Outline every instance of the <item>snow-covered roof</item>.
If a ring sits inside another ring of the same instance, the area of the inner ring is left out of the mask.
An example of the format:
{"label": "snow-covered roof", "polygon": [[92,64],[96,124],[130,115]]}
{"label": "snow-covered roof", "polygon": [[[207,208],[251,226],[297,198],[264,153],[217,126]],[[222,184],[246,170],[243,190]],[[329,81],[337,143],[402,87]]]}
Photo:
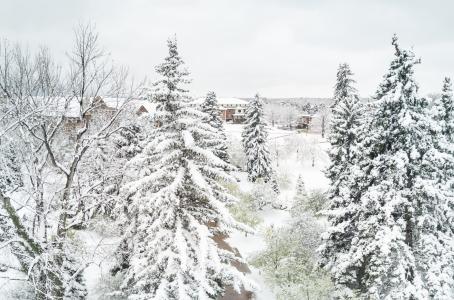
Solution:
{"label": "snow-covered roof", "polygon": [[[219,106],[232,105],[247,105],[248,103],[248,101],[237,98],[231,98],[233,97],[227,98],[223,98],[223,97],[221,98],[217,98],[218,104]],[[204,102],[205,98],[198,98],[192,103],[196,104],[200,104]]]}
{"label": "snow-covered roof", "polygon": [[[44,115],[49,116],[59,116],[63,114],[65,117],[72,118],[76,118],[80,116],[80,109],[79,102],[75,99],[71,99],[69,100],[63,97],[57,97],[59,98],[47,99],[43,99],[44,104],[46,108],[43,113]],[[147,100],[141,99],[130,99],[118,97],[119,98],[106,97],[101,99],[108,108],[114,109],[118,109],[124,105],[124,110],[131,110],[135,111],[143,107],[150,113],[154,112],[156,109],[156,105]],[[124,101],[128,101],[126,105]]]}
{"label": "snow-covered roof", "polygon": [[[136,110],[140,108],[140,107],[144,107],[150,114],[156,110],[156,104],[151,102],[151,101],[143,99],[132,99],[130,100],[129,100],[124,109],[128,110],[133,109],[131,110]],[[103,98],[103,100],[107,107],[117,109],[121,107],[127,99],[128,98],[115,98],[105,97],[107,98]]]}
{"label": "snow-covered roof", "polygon": [[231,104],[242,105],[247,105],[248,103],[247,101],[237,98],[218,98],[218,104],[221,105]]}

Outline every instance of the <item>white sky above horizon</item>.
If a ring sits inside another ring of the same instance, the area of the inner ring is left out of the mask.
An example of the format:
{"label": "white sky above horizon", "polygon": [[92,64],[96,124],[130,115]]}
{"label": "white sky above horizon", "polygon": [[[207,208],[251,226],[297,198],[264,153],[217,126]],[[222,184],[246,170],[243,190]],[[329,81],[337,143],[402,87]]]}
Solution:
{"label": "white sky above horizon", "polygon": [[372,1],[296,0],[171,0],[165,1],[127,0],[85,0],[73,1],[51,0],[0,0],[0,37],[26,44],[32,48],[45,45],[62,61],[65,57],[65,51],[70,51],[73,40],[73,28],[80,22],[93,22],[99,34],[101,44],[116,62],[128,66],[136,78],[156,79],[154,66],[161,62],[166,53],[166,39],[176,33],[179,43],[179,49],[193,80],[190,89],[193,95],[202,95],[213,89],[219,96],[251,97],[257,92],[266,97],[331,97],[338,63],[348,62],[355,74],[358,90],[363,98],[373,95],[392,58],[393,50],[390,44],[392,35],[398,33],[402,47],[413,47],[416,55],[422,58],[422,63],[415,71],[421,94],[439,92],[444,76],[454,76],[454,20],[452,16],[454,5],[453,1],[393,0]]}

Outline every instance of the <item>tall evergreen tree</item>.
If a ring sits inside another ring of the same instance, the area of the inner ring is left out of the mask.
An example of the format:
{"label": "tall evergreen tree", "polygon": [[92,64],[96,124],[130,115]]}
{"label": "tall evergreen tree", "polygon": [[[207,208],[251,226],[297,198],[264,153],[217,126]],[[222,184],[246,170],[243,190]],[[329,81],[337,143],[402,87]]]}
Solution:
{"label": "tall evergreen tree", "polygon": [[342,100],[357,94],[356,88],[354,87],[355,81],[352,77],[354,75],[350,68],[350,66],[346,63],[344,63],[339,65],[337,73],[335,88],[334,93],[333,102],[330,108],[334,108]]}
{"label": "tall evergreen tree", "polygon": [[267,143],[268,135],[267,125],[264,118],[263,107],[263,103],[258,94],[250,101],[246,110],[246,122],[242,134],[242,141],[247,160],[246,165],[246,172],[247,170],[249,180],[253,182],[260,178],[267,182],[273,179],[273,175],[271,156]]}
{"label": "tall evergreen tree", "polygon": [[358,144],[361,138],[362,112],[362,107],[356,89],[353,85],[355,82],[351,77],[353,74],[348,64],[341,64],[339,67],[337,82],[334,95],[334,102],[331,108],[331,130],[329,140],[331,147],[329,154],[331,160],[331,164],[327,171],[327,176],[331,181],[331,185],[330,198],[332,199],[340,195],[343,184],[348,181],[348,177],[355,160],[359,155],[358,148]]}
{"label": "tall evergreen tree", "polygon": [[209,142],[209,146],[212,148],[214,153],[220,158],[226,162],[230,161],[228,160],[227,146],[227,140],[222,120],[221,119],[220,112],[215,92],[209,92],[201,106],[201,111],[207,114],[202,120],[215,129],[218,136],[217,138]]}
{"label": "tall evergreen tree", "polygon": [[353,85],[355,82],[352,78],[353,73],[348,64],[341,64],[338,69],[334,95],[334,101],[331,107],[331,119],[329,141],[331,145],[329,153],[331,163],[327,170],[326,175],[330,181],[330,187],[328,191],[328,206],[326,212],[330,226],[323,236],[324,242],[320,250],[321,254],[321,264],[326,266],[330,270],[335,283],[343,285],[345,278],[345,273],[350,271],[337,268],[348,252],[357,227],[357,201],[353,200],[358,187],[354,177],[357,173],[357,165],[360,154],[359,145],[362,136],[362,107],[356,89]]}
{"label": "tall evergreen tree", "polygon": [[417,96],[418,86],[414,79],[414,66],[420,62],[411,51],[400,49],[395,36],[392,41],[395,51],[395,57],[376,94],[377,108],[370,123],[370,131],[360,152],[366,155],[358,160],[364,173],[360,180],[367,183],[366,188],[358,194],[351,195],[356,202],[355,212],[358,223],[354,229],[348,252],[335,262],[332,272],[343,275],[335,278],[338,283],[344,284],[358,293],[360,297],[375,299],[448,299],[452,293],[452,251],[448,245],[452,244],[452,231],[448,230],[446,219],[446,198],[437,178],[442,167],[434,138],[431,134],[431,122],[429,117],[427,101]]}
{"label": "tall evergreen tree", "polygon": [[209,125],[199,122],[202,113],[190,106],[190,100],[183,86],[190,81],[187,78],[188,72],[182,69],[183,62],[178,53],[176,40],[168,40],[169,54],[156,69],[161,78],[156,84],[156,89],[152,100],[158,104],[154,122],[156,126],[148,137],[143,151],[132,160],[132,165],[140,166],[140,178],[126,185],[124,189],[125,196],[131,198],[130,213],[136,216],[136,224],[128,231],[133,245],[130,256],[123,287],[133,299],[218,299],[228,284],[238,290],[248,284],[243,274],[235,269],[231,262],[236,258],[234,254],[219,247],[213,239],[215,235],[228,235],[232,228],[243,228],[230,215],[225,205],[235,200],[218,182],[221,179],[228,180],[232,178],[224,171],[229,165],[214,155],[211,150],[199,147],[203,139],[209,139],[214,137]]}

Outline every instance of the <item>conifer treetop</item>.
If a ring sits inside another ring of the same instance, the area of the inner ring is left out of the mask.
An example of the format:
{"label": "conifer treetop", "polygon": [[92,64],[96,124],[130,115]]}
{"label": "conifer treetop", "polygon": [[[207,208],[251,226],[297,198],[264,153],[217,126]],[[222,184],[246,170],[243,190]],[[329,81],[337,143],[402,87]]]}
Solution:
{"label": "conifer treetop", "polygon": [[335,86],[334,91],[333,103],[331,107],[334,108],[338,103],[341,99],[352,96],[357,94],[357,90],[353,85],[357,82],[351,77],[354,75],[350,68],[350,67],[347,63],[343,63],[339,65],[337,73],[337,78]]}
{"label": "conifer treetop", "polygon": [[374,98],[378,100],[382,99],[385,96],[394,93],[400,83],[400,89],[404,89],[406,94],[407,94],[405,98],[410,98],[410,93],[416,94],[419,88],[413,78],[414,74],[414,65],[421,64],[421,59],[416,57],[412,50],[401,49],[399,44],[397,35],[394,35],[392,39],[392,44],[394,48],[395,56],[390,65],[389,72],[384,75],[383,80],[378,89]]}
{"label": "conifer treetop", "polygon": [[[168,91],[175,92],[185,93],[188,91],[182,87],[182,84],[188,84],[192,81],[186,77],[190,74],[184,67],[184,62],[180,56],[179,56],[176,37],[167,39],[169,54],[165,59],[163,63],[160,64],[155,68],[156,72],[162,76],[162,78],[154,84],[156,85],[158,90],[163,87],[159,86],[163,85],[167,87]],[[159,98],[155,98],[154,101],[159,101]]]}

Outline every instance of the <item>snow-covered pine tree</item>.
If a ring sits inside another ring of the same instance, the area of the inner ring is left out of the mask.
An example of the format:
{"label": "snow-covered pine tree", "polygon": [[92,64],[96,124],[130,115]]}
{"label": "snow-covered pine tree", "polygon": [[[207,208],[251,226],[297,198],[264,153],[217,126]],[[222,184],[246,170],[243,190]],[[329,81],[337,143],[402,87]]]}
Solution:
{"label": "snow-covered pine tree", "polygon": [[352,77],[354,75],[350,68],[350,66],[346,63],[344,63],[339,65],[337,73],[336,82],[334,92],[333,102],[331,108],[336,107],[339,101],[357,94],[356,88],[354,87],[355,81]]}
{"label": "snow-covered pine tree", "polygon": [[219,108],[215,92],[208,92],[203,103],[201,105],[201,111],[207,115],[202,120],[215,129],[218,136],[217,138],[209,142],[209,146],[217,156],[226,162],[230,162],[229,161],[227,150],[227,140],[224,128],[223,123],[220,116]]}
{"label": "snow-covered pine tree", "polygon": [[357,160],[360,154],[358,147],[361,138],[362,114],[362,107],[354,85],[355,81],[352,78],[353,73],[350,69],[349,64],[340,64],[337,74],[337,82],[335,86],[334,101],[332,107],[329,141],[331,145],[329,153],[331,163],[327,170],[326,175],[330,181],[330,187],[328,191],[328,206],[325,213],[328,217],[329,226],[323,236],[323,243],[320,249],[321,257],[321,262],[331,273],[333,279],[336,284],[344,283],[345,271],[336,267],[349,250],[350,244],[356,230],[356,202],[354,196],[357,188],[357,181],[353,180],[356,168]]}
{"label": "snow-covered pine tree", "polygon": [[[432,116],[434,122],[430,132],[435,146],[435,150],[430,151],[426,154],[425,165],[426,169],[432,170],[431,182],[436,188],[436,193],[430,194],[436,207],[437,218],[432,218],[432,227],[437,227],[440,231],[437,236],[438,240],[434,242],[430,240],[426,242],[430,247],[431,260],[423,256],[429,276],[427,276],[427,284],[429,288],[429,293],[433,298],[444,299],[452,298],[454,291],[454,253],[452,232],[454,232],[454,152],[453,144],[454,140],[454,108],[451,79],[447,77],[445,77],[443,84],[441,97],[434,100],[431,117]],[[434,209],[431,206],[427,209]],[[438,250],[441,246],[442,250]]]}
{"label": "snow-covered pine tree", "polygon": [[131,165],[139,166],[141,171],[140,177],[126,185],[123,192],[131,201],[129,214],[135,215],[137,224],[127,232],[131,237],[133,246],[129,258],[130,265],[126,272],[122,287],[132,299],[217,299],[229,284],[238,291],[244,286],[249,287],[247,278],[230,263],[237,258],[234,254],[219,247],[212,238],[217,235],[227,236],[232,228],[245,228],[232,218],[225,205],[235,200],[217,181],[221,179],[226,180],[232,179],[224,170],[229,166],[209,150],[199,147],[202,138],[213,138],[212,127],[198,121],[205,115],[189,105],[190,101],[184,86],[188,81],[188,72],[182,69],[183,62],[178,53],[176,40],[168,40],[169,56],[155,69],[162,79],[156,83],[156,89],[153,95],[153,101],[157,103],[157,110],[152,124],[155,126],[147,140],[143,151],[131,161]]}
{"label": "snow-covered pine tree", "polygon": [[442,120],[443,124],[442,131],[443,135],[445,135],[449,143],[454,143],[454,104],[452,86],[451,80],[448,76],[444,80],[442,91],[441,99],[441,103],[443,108],[441,115]]}
{"label": "snow-covered pine tree", "polygon": [[300,216],[301,214],[305,213],[305,206],[307,202],[307,197],[308,197],[304,181],[301,175],[299,175],[297,179],[294,198],[293,201],[291,208],[291,215],[294,217]]}
{"label": "snow-covered pine tree", "polygon": [[124,171],[132,169],[128,167],[129,162],[143,150],[143,144],[147,135],[144,128],[145,123],[151,121],[146,118],[135,123],[125,126],[116,134],[112,136],[113,150],[116,154],[116,168],[110,172],[115,174],[112,178],[110,187],[103,190],[110,195],[113,199],[117,200],[114,205],[112,216],[118,224],[128,224],[127,228],[121,227],[123,235],[120,243],[115,252],[115,263],[111,270],[112,275],[116,275],[119,272],[123,272],[130,267],[130,260],[133,249],[133,238],[137,232],[137,214],[130,208],[131,200],[129,197],[123,197],[120,193],[121,187],[137,175],[137,170],[133,171],[132,174]]}
{"label": "snow-covered pine tree", "polygon": [[248,174],[248,179],[253,182],[260,178],[267,182],[271,180],[273,172],[272,168],[271,155],[267,145],[268,133],[267,126],[263,112],[263,103],[258,94],[249,103],[245,114],[246,122],[242,134],[242,142],[247,161],[246,166],[246,170]]}
{"label": "snow-covered pine tree", "polygon": [[446,77],[443,82],[442,92],[441,97],[434,100],[432,112],[432,116],[437,126],[433,131],[432,135],[437,137],[437,148],[440,152],[445,154],[444,158],[446,163],[445,169],[442,180],[450,187],[454,189],[454,165],[449,163],[454,157],[454,149],[452,146],[454,142],[454,103],[452,89],[452,84],[450,78]]}
{"label": "snow-covered pine tree", "polygon": [[[452,241],[452,231],[448,230],[445,215],[446,198],[437,180],[441,168],[435,140],[431,135],[431,123],[429,118],[427,101],[417,96],[418,86],[413,78],[414,66],[420,62],[411,51],[400,49],[395,36],[392,41],[395,51],[395,57],[376,94],[377,109],[373,114],[369,135],[362,150],[366,157],[360,158],[361,168],[365,172],[361,180],[367,183],[367,188],[360,193],[351,195],[358,204],[353,212],[359,216],[353,218],[358,221],[352,233],[354,237],[346,241],[351,244],[347,253],[341,253],[336,261],[331,261],[331,274],[340,274],[334,280],[352,289],[362,298],[379,299],[447,299],[452,297],[452,253],[450,245]],[[347,220],[342,226],[347,226],[351,220]]]}

